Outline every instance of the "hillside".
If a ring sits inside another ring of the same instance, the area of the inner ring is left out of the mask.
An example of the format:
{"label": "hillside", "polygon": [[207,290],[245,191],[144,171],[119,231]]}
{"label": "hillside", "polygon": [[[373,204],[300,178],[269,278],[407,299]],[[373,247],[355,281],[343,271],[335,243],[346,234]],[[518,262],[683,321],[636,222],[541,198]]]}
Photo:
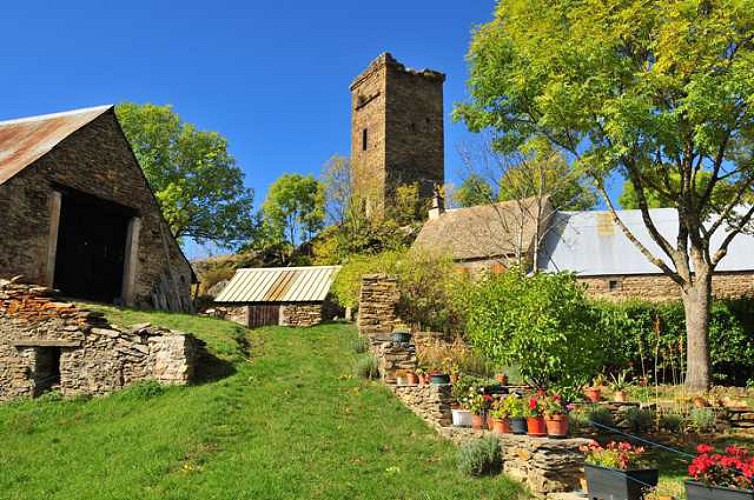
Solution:
{"label": "hillside", "polygon": [[47,396],[41,400],[0,405],[0,490],[3,498],[119,499],[146,498],[252,498],[256,499],[309,498],[516,498],[518,489],[502,477],[475,480],[464,477],[455,468],[455,447],[443,441],[377,383],[358,380],[352,376],[354,329],[350,325],[332,324],[305,330],[271,328],[247,333],[229,322],[174,314],[125,311],[99,307],[117,324],[131,324],[145,321],[194,333],[207,342],[215,357],[204,383],[190,387],[161,388],[147,383],[103,399],[59,401]]}

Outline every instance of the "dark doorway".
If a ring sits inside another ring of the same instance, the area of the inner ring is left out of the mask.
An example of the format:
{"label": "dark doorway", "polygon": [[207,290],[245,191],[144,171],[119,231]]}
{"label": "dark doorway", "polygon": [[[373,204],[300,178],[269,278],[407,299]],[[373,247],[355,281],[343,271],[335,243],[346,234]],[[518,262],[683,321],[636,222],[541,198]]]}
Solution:
{"label": "dark doorway", "polygon": [[69,191],[63,193],[59,228],[55,270],[54,286],[67,296],[102,302],[113,303],[121,298],[127,233],[129,220],[134,214],[133,210],[91,196]]}
{"label": "dark doorway", "polygon": [[52,389],[59,387],[61,378],[60,366],[61,352],[61,347],[35,347],[35,363],[32,378],[34,382],[34,398]]}

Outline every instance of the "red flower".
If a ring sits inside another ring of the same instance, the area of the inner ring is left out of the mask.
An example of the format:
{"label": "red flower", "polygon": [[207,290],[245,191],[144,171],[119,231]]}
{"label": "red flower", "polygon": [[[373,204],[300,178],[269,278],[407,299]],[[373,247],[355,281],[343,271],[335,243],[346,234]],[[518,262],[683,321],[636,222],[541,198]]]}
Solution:
{"label": "red flower", "polygon": [[537,406],[537,401],[535,398],[531,398],[529,402],[529,406],[530,410],[536,410]]}
{"label": "red flower", "polygon": [[706,444],[701,444],[697,446],[697,452],[701,454],[704,454],[709,453],[715,451],[715,449],[713,446]]}

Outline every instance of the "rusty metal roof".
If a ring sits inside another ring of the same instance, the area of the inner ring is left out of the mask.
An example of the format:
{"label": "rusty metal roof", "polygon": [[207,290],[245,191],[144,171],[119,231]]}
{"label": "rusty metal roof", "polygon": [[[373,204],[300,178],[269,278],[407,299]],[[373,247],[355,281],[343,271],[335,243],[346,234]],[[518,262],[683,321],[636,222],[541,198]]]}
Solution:
{"label": "rusty metal roof", "polygon": [[21,171],[49,152],[58,144],[73,133],[111,109],[113,105],[107,105],[58,113],[4,121],[0,121],[0,185],[2,185]]}
{"label": "rusty metal roof", "polygon": [[299,302],[320,302],[324,300],[329,292],[335,276],[341,266],[313,266],[306,267],[266,268],[239,269],[229,283],[214,301],[221,303],[276,303]]}

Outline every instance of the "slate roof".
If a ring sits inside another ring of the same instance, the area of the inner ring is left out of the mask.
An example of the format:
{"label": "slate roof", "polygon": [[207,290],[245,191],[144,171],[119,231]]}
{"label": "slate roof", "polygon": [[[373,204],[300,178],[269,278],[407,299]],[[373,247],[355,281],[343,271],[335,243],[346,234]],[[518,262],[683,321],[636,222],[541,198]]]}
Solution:
{"label": "slate roof", "polygon": [[[455,260],[463,261],[488,259],[515,254],[518,246],[528,253],[535,241],[537,229],[537,212],[541,211],[544,215],[551,215],[552,209],[548,200],[532,197],[517,201],[509,201],[458,209],[449,210],[438,217],[427,221],[418,235],[413,247],[425,251],[440,251],[446,253]],[[548,220],[543,220],[540,227],[544,228]]]}
{"label": "slate roof", "polygon": [[218,303],[279,303],[302,302],[321,302],[327,297],[335,276],[341,266],[314,266],[306,267],[266,268],[239,269],[227,285],[214,301]]}
{"label": "slate roof", "polygon": [[49,152],[62,141],[78,130],[106,112],[112,109],[113,105],[108,105],[51,114],[4,121],[0,121],[0,186],[24,169]]}
{"label": "slate roof", "polygon": [[[634,245],[613,222],[609,211],[586,211],[582,212],[557,212],[553,218],[552,228],[547,235],[540,255],[539,268],[546,271],[571,271],[583,276],[652,274],[660,274],[660,270],[648,261]],[[717,266],[716,271],[754,271],[754,236],[740,233],[731,243],[728,253]],[[644,224],[639,210],[624,210],[618,212],[620,218],[637,238],[650,249],[654,255],[662,258],[670,267],[675,268],[650,236]],[[650,209],[650,216],[661,233],[674,245],[678,229],[678,218],[675,209],[671,208]],[[710,247],[714,250],[719,247],[726,233],[722,227],[713,236]]]}

